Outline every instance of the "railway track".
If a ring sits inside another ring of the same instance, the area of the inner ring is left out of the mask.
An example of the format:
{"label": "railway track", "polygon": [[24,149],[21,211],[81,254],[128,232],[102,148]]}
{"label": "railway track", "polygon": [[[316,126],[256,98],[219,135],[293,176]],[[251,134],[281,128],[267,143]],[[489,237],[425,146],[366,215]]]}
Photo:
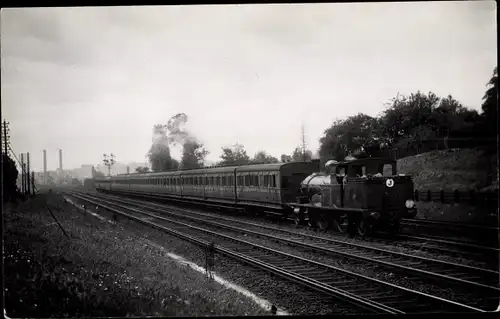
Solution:
{"label": "railway track", "polygon": [[[293,246],[297,246],[323,253],[361,260],[366,262],[379,264],[407,272],[409,271],[422,277],[442,280],[468,286],[472,289],[477,289],[494,291],[500,294],[498,283],[499,273],[493,270],[475,267],[415,256],[387,250],[386,247],[382,248],[351,243],[339,240],[311,235],[305,235],[290,231],[230,218],[177,209],[178,213],[174,213],[172,208],[168,208],[171,215],[181,218],[212,225],[220,228],[252,235],[277,241]],[[161,213],[165,206],[141,202],[142,201],[126,200],[129,205],[136,205],[141,208],[151,209]],[[266,234],[262,230],[268,231]],[[278,231],[282,235],[277,235]]]}
{"label": "railway track", "polygon": [[489,231],[498,232],[499,228],[495,226],[488,226],[476,224],[471,224],[459,222],[451,222],[434,220],[424,219],[419,219],[414,218],[410,219],[402,219],[402,223],[409,225],[409,224],[422,225],[432,227],[441,227],[460,228],[473,231]]}
{"label": "railway track", "polygon": [[[460,241],[465,244],[469,244],[481,246],[498,247],[498,227],[468,224],[455,222],[449,222],[432,220],[414,219],[404,219],[401,221],[401,225],[406,231],[404,232],[410,235],[416,235],[420,236],[424,232],[426,237],[433,237],[437,239],[447,239],[455,237],[455,241]],[[447,237],[442,237],[444,232]]]}
{"label": "railway track", "polygon": [[[399,234],[397,239],[403,240],[402,245],[417,247],[420,249],[442,253],[452,255],[457,255],[465,257],[472,257],[478,260],[489,261],[487,262],[495,261],[495,266],[498,266],[498,258],[499,250],[498,246],[487,246],[470,243],[471,242],[449,240],[447,237],[429,236],[415,236],[403,234]],[[498,267],[494,268],[498,270]]]}
{"label": "railway track", "polygon": [[[402,246],[410,248],[412,247],[421,250],[442,253],[452,256],[461,256],[466,258],[475,257],[476,259],[489,262],[494,259],[497,262],[496,254],[499,253],[498,245],[487,245],[470,241],[456,240],[452,240],[448,237],[427,235],[423,236],[421,235],[417,236],[411,234],[402,234],[395,239],[405,240],[405,242],[397,242]],[[160,196],[133,192],[127,195],[143,199],[148,198],[154,200],[164,200],[165,198]],[[383,238],[371,238],[370,241],[377,241],[381,243],[389,243],[389,241],[385,240]],[[202,203],[200,207],[206,208],[209,207],[222,207],[219,205]],[[188,200],[174,199],[176,203],[194,204]],[[289,218],[285,221],[294,224],[294,219]],[[438,226],[441,223],[450,224],[443,222],[431,223]],[[492,241],[498,243],[497,235]],[[236,208],[227,206],[226,208],[236,210]],[[435,230],[437,226],[430,226]],[[195,205],[201,204],[196,201]],[[411,221],[415,219],[407,219]],[[344,236],[339,234],[339,237]],[[336,234],[334,231],[332,234]]]}
{"label": "railway track", "polygon": [[[344,290],[344,292],[361,296],[366,299],[391,308],[394,313],[409,312],[443,311],[480,311],[479,309],[459,303],[447,300],[398,286],[311,260],[277,251],[271,248],[236,238],[220,231],[215,232],[201,227],[179,222],[179,218],[189,219],[191,222],[200,223],[204,226],[208,224],[221,228],[230,229],[234,232],[244,232],[256,235],[255,231],[218,223],[186,215],[187,211],[182,211],[182,214],[171,212],[172,208],[168,208],[169,212],[165,212],[165,207],[160,209],[160,205],[152,204],[145,205],[140,202],[113,198],[111,204],[108,198],[104,199],[93,196],[83,195],[86,200],[92,200],[97,203],[104,202],[116,208],[129,210],[146,215],[155,219],[168,222],[171,228],[173,224],[182,227],[181,231],[196,230],[201,237],[200,231],[211,238],[217,237],[218,239],[229,240],[240,245],[244,243],[247,247],[243,248],[240,252],[252,255],[254,250],[260,254],[265,253],[274,255],[266,257],[252,256],[262,261],[271,263],[275,266],[302,276],[306,276],[311,280]],[[176,217],[176,220],[145,212],[144,209],[163,212]],[[290,238],[286,239],[276,237],[275,240],[293,242]],[[293,245],[303,246],[308,244],[295,241]],[[484,289],[492,289],[488,286],[474,283]],[[258,236],[270,238],[269,234],[259,233]],[[223,244],[230,249],[235,249],[232,244]],[[330,248],[321,245],[321,249],[325,251]],[[358,256],[356,258],[366,259],[370,257]],[[389,291],[391,294],[389,299],[385,299]],[[81,198],[81,195],[72,194]],[[133,208],[129,206],[135,206],[140,208]],[[348,276],[345,280],[342,276]]]}
{"label": "railway track", "polygon": [[[498,254],[499,252],[498,245],[492,246],[487,246],[464,241],[452,240],[446,237],[429,236],[416,236],[408,234],[401,234],[397,237],[386,238],[382,232],[369,239],[371,243],[375,242],[386,245],[394,245],[412,250],[416,253],[427,251],[433,253],[437,253],[441,256],[445,255],[454,258],[462,258],[462,260],[471,264],[478,262],[489,265],[491,269],[498,269]],[[139,194],[133,193],[131,196],[143,199],[149,197],[154,200],[159,200],[161,197],[144,194]],[[336,238],[345,238],[345,235],[334,232],[327,232],[331,236],[339,236]],[[306,227],[301,230],[314,232],[318,230]],[[284,221],[295,225],[294,219],[289,218]],[[193,204],[190,201],[180,200],[180,203]],[[240,218],[248,220],[248,216],[242,215]],[[212,204],[207,207],[218,207]],[[202,209],[207,209],[203,204]],[[225,207],[231,209],[235,207]]]}

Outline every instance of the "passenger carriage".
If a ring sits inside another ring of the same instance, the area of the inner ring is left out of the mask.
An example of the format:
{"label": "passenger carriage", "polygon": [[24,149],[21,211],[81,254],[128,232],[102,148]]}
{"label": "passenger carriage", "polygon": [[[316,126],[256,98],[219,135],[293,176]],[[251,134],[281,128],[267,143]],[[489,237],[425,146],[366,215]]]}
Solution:
{"label": "passenger carriage", "polygon": [[209,168],[203,169],[203,178],[205,195],[204,196],[205,199],[211,201],[220,201],[226,203],[235,203],[236,198],[235,193],[235,166],[228,166],[226,167],[219,167]]}
{"label": "passenger carriage", "polygon": [[[319,170],[319,161],[313,162],[297,162],[270,164],[259,164],[239,166],[216,167],[155,173],[131,174],[110,177],[113,182],[111,190],[119,192],[138,192],[185,198],[186,199],[202,200],[224,204],[233,204],[253,210],[272,210],[287,214],[290,207],[283,204],[292,201],[295,197],[301,181],[313,172]],[[107,181],[98,184],[97,189],[106,189]]]}
{"label": "passenger carriage", "polygon": [[319,160],[312,162],[297,162],[249,165],[237,167],[235,171],[237,182],[236,192],[238,204],[249,207],[260,208],[264,208],[273,211],[278,211],[287,215],[289,207],[283,204],[294,200],[297,195],[297,191],[302,180],[313,172],[319,170]]}

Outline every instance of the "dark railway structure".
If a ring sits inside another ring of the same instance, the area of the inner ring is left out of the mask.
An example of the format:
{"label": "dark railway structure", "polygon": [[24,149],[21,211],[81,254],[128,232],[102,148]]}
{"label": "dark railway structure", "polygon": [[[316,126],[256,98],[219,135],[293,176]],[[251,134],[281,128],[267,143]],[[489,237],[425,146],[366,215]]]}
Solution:
{"label": "dark railway structure", "polygon": [[413,184],[411,176],[396,173],[396,161],[383,158],[369,158],[342,162],[330,161],[326,163],[327,173],[319,173],[319,160],[304,162],[296,162],[217,167],[138,174],[127,174],[108,177],[98,177],[93,180],[96,190],[120,194],[151,195],[167,198],[240,208],[252,214],[263,212],[273,214],[285,218],[293,217],[297,224],[308,223],[311,227],[334,230],[367,236],[379,229],[389,230],[394,233],[399,232],[399,221],[403,218],[411,218],[417,214],[413,197]]}

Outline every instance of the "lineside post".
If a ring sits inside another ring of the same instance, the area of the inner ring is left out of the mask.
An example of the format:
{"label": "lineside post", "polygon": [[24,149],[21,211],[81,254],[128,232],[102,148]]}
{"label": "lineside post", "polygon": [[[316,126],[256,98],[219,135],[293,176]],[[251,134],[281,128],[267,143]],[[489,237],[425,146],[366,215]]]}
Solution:
{"label": "lineside post", "polygon": [[29,152],[27,152],[27,163],[26,172],[27,190],[28,196],[31,195],[31,184],[30,179],[31,181],[30,170],[30,159]]}
{"label": "lineside post", "polygon": [[206,246],[205,256],[206,258],[206,273],[209,279],[213,281],[213,271],[214,263],[215,247],[214,242],[212,242]]}
{"label": "lineside post", "polygon": [[32,190],[34,196],[35,193],[35,173],[33,170],[31,174]]}
{"label": "lineside post", "polygon": [[21,162],[21,192],[24,196],[25,192],[25,183],[24,166],[25,166],[24,161],[24,154],[22,153],[20,154]]}

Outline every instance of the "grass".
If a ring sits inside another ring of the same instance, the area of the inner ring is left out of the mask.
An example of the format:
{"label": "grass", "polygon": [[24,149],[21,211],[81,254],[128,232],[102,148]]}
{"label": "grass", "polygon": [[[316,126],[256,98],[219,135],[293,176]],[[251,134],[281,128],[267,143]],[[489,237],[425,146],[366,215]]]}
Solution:
{"label": "grass", "polygon": [[[489,190],[498,188],[496,165],[497,156],[491,156],[479,149],[455,149],[434,151],[404,158],[397,160],[398,172],[412,175],[415,185],[415,189],[422,190],[443,190],[451,191],[455,189],[464,190]],[[417,218],[424,218],[447,221],[467,222],[490,225],[498,225],[498,218],[496,212],[481,205],[471,205],[464,203],[457,203],[447,204],[436,202],[417,202],[417,208],[419,212]]]}
{"label": "grass", "polygon": [[[176,262],[166,256],[167,252],[148,240],[126,231],[120,225],[103,222],[86,214],[82,214],[56,194],[40,194],[29,201],[7,210],[4,215],[4,230],[5,309],[9,317],[70,317],[177,316],[265,315],[269,314],[248,298],[215,282],[209,280],[206,276]],[[71,239],[65,237],[43,205],[48,204]]]}
{"label": "grass", "polygon": [[[457,189],[464,190],[473,189],[480,190],[495,184],[497,177],[496,166],[496,156],[486,155],[482,150],[476,149],[458,149],[454,150],[442,150],[425,153],[400,159],[397,161],[398,171],[402,173],[411,174],[414,180],[416,189],[425,190],[429,189],[434,190],[444,189],[449,190]],[[495,186],[498,188],[498,181]]]}

